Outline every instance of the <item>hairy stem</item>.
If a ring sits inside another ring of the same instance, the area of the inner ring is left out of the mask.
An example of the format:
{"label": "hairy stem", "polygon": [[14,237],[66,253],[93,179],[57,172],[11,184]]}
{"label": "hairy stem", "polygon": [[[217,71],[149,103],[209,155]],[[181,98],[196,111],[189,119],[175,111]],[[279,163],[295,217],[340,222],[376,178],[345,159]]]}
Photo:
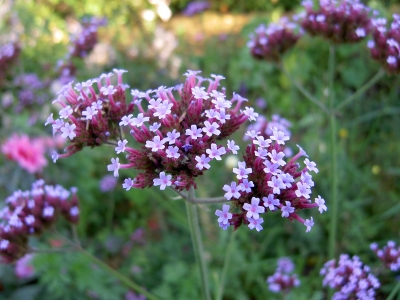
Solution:
{"label": "hairy stem", "polygon": [[336,244],[338,212],[338,198],[337,169],[337,122],[334,110],[335,101],[334,86],[335,60],[335,49],[333,45],[330,45],[329,54],[328,77],[329,99],[330,113],[329,118],[330,140],[330,170],[331,174],[330,178],[331,182],[331,209],[330,232],[328,255],[329,259],[335,258],[336,250]]}
{"label": "hairy stem", "polygon": [[190,200],[190,202],[198,204],[204,204],[221,203],[230,202],[230,200],[228,200],[224,197],[217,197],[215,198],[195,198]]}
{"label": "hairy stem", "polygon": [[188,219],[191,235],[194,250],[197,263],[199,265],[200,273],[202,288],[203,299],[211,300],[209,287],[208,280],[208,275],[207,268],[204,256],[203,246],[201,237],[201,233],[199,224],[198,213],[196,204],[192,204],[194,197],[194,190],[191,186],[187,199],[186,206]]}
{"label": "hairy stem", "polygon": [[216,300],[221,300],[223,295],[226,277],[227,272],[229,268],[230,263],[231,255],[230,256],[234,243],[234,239],[236,235],[236,231],[234,231],[230,233],[229,241],[225,255],[223,267],[221,275],[220,281],[216,298]]}

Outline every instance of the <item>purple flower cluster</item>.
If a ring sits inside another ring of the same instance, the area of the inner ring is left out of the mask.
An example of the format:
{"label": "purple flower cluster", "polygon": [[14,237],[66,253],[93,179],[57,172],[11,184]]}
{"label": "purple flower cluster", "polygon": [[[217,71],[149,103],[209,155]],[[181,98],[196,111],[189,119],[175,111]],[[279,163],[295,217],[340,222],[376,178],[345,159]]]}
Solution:
{"label": "purple flower cluster", "polygon": [[248,48],[250,48],[252,56],[258,59],[266,60],[272,62],[278,62],[281,60],[281,56],[288,50],[292,48],[303,33],[303,31],[297,23],[290,21],[287,17],[283,17],[277,24],[272,23],[267,27],[263,24],[262,24],[256,28],[255,33],[250,36],[250,40],[247,44]]}
{"label": "purple flower cluster", "polygon": [[[53,154],[53,160],[55,161],[59,158],[70,156],[84,147],[88,146],[92,147],[101,145],[111,140],[117,140],[120,136],[120,132],[119,123],[122,117],[133,112],[134,104],[127,104],[126,101],[125,91],[127,87],[122,81],[122,74],[127,71],[113,69],[117,76],[117,81],[116,85],[111,85],[111,78],[115,74],[111,73],[103,74],[98,78],[75,84],[72,88],[72,82],[64,86],[54,101],[62,107],[59,113],[59,118],[54,121],[52,113],[44,125],[52,124],[53,130],[53,134],[60,134],[64,138],[69,138],[71,144],[66,148],[67,153],[61,154]],[[94,85],[97,85],[99,92],[95,92]]]}
{"label": "purple flower cluster", "polygon": [[375,253],[382,262],[384,265],[386,267],[393,271],[397,271],[400,270],[400,246],[397,247],[396,243],[393,241],[388,241],[387,245],[380,249],[379,248],[378,244],[374,243],[373,242],[370,246],[371,250],[375,252]]}
{"label": "purple flower cluster", "polygon": [[333,296],[332,300],[348,300],[352,299],[371,300],[375,299],[375,290],[381,286],[378,280],[374,275],[370,273],[370,268],[362,263],[358,257],[354,255],[352,259],[346,254],[342,254],[337,265],[336,264],[335,260],[328,261],[321,270],[320,273],[324,277],[323,281],[323,285],[328,286],[336,291]]}
{"label": "purple flower cluster", "polygon": [[318,208],[321,213],[327,210],[324,199],[318,196],[312,204],[310,198],[311,190],[314,185],[310,172],[319,173],[315,163],[306,158],[304,162],[305,166],[301,167],[297,160],[303,156],[308,157],[304,150],[299,147],[299,153],[287,162],[285,160],[285,142],[290,139],[284,132],[274,127],[271,135],[267,136],[253,130],[245,134],[251,138],[252,142],[247,148],[242,161],[238,161],[238,168],[232,168],[238,180],[224,186],[225,198],[232,201],[235,207],[240,209],[239,213],[229,213],[230,205],[223,205],[223,210],[216,210],[220,227],[224,229],[231,225],[236,229],[244,223],[251,229],[262,230],[263,219],[261,215],[267,212],[280,212],[282,217],[301,222],[306,226],[306,232],[310,231],[314,223],[312,218],[304,220],[298,215],[298,211],[305,209]]}
{"label": "purple flower cluster", "polygon": [[1,46],[0,47],[0,87],[5,79],[6,74],[8,73],[10,68],[18,58],[19,57],[20,49],[19,45],[16,43],[8,43],[8,44]]}
{"label": "purple flower cluster", "polygon": [[242,103],[248,100],[235,93],[230,100],[226,100],[225,89],[219,90],[219,81],[225,78],[219,75],[211,75],[212,79],[198,76],[199,71],[189,71],[184,74],[187,78],[185,83],[172,88],[162,86],[157,89],[144,92],[132,90],[133,104],[137,106],[139,113],[135,118],[132,114],[126,114],[120,121],[120,127],[129,126],[131,134],[141,147],[136,149],[127,147],[128,140],[119,140],[116,149],[116,153],[127,153],[128,164],[121,164],[118,158],[112,158],[108,170],[114,172],[114,176],[118,176],[119,168],[131,168],[141,171],[136,178],[126,178],[123,185],[124,189],[159,186],[162,191],[168,186],[172,186],[178,190],[187,190],[191,187],[196,187],[195,178],[209,169],[211,160],[221,160],[221,156],[232,150],[236,143],[228,141],[227,148],[218,142],[231,135],[248,119],[253,119],[254,110],[250,107],[240,110]]}
{"label": "purple flower cluster", "polygon": [[18,89],[18,97],[19,101],[16,110],[21,111],[26,107],[31,106],[35,104],[42,105],[49,100],[49,96],[48,91],[49,82],[44,82],[40,80],[36,74],[32,73],[26,73],[28,74],[23,74],[16,77],[13,82],[14,86]]}
{"label": "purple flower cluster", "polygon": [[69,191],[58,185],[54,186],[48,185],[42,180],[38,180],[32,184],[32,189],[29,191],[16,191],[5,200],[7,206],[0,211],[0,258],[2,262],[9,263],[13,262],[24,256],[29,250],[28,239],[30,235],[38,235],[55,223],[60,214],[68,221],[75,224],[79,221],[79,214],[78,199],[76,195],[77,188],[73,188]]}
{"label": "purple flower cluster", "polygon": [[77,57],[82,58],[86,56],[91,52],[98,40],[97,33],[99,27],[107,24],[106,19],[91,18],[82,21],[82,30],[80,34],[71,38],[71,42],[74,43],[69,52],[72,57]]}
{"label": "purple flower cluster", "polygon": [[312,0],[304,0],[301,4],[305,7],[306,13],[301,24],[302,28],[312,35],[317,35],[322,36],[336,43],[355,43],[365,38],[371,30],[371,24],[370,13],[371,9],[358,0],[319,0],[319,8],[315,10]]}
{"label": "purple flower cluster", "polygon": [[370,50],[371,55],[373,59],[381,63],[383,66],[389,73],[398,74],[400,73],[400,15],[394,14],[392,23],[390,25],[389,29],[386,28],[387,20],[383,18],[377,18],[372,20],[373,27],[372,34],[372,40],[368,41],[368,47]]}
{"label": "purple flower cluster", "polygon": [[296,274],[291,274],[294,269],[294,265],[291,259],[287,257],[284,257],[279,259],[277,264],[278,266],[274,274],[266,279],[269,286],[269,290],[275,293],[281,292],[287,294],[291,289],[300,285],[300,282]]}
{"label": "purple flower cluster", "polygon": [[184,15],[188,16],[192,16],[194,15],[202,12],[209,8],[210,8],[210,3],[207,1],[191,1],[187,6],[182,12]]}

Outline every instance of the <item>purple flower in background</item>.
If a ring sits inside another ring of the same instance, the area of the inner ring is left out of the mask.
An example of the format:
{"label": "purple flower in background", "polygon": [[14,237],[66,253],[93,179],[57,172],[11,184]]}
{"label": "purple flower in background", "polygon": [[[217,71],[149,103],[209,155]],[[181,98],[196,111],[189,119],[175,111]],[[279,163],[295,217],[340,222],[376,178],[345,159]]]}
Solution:
{"label": "purple flower in background", "polygon": [[79,220],[79,207],[76,188],[71,188],[69,191],[58,185],[53,186],[45,184],[44,180],[37,180],[32,185],[31,190],[24,191],[18,190],[5,199],[6,206],[0,210],[0,263],[11,263],[16,261],[25,256],[29,250],[28,244],[30,235],[38,236],[49,227],[53,226],[60,214],[70,223],[77,224]]}
{"label": "purple flower in background", "polygon": [[20,46],[16,43],[8,43],[8,44],[1,46],[0,47],[0,86],[5,79],[6,75],[9,71],[12,65],[15,63],[19,56],[20,52]]}
{"label": "purple flower in background", "polygon": [[132,291],[128,291],[125,295],[125,300],[146,300],[146,297],[144,295],[140,294],[139,295],[135,293]]}
{"label": "purple flower in background", "polygon": [[262,24],[256,28],[254,33],[250,35],[250,40],[247,44],[252,56],[257,59],[270,61],[271,62],[279,62],[283,54],[294,46],[303,33],[303,31],[298,24],[283,16],[278,23],[272,23],[267,26]]}
{"label": "purple flower in background", "polygon": [[301,25],[310,35],[317,36],[321,36],[334,42],[335,43],[353,43],[358,42],[365,38],[367,34],[371,31],[371,20],[369,15],[372,9],[365,5],[358,0],[348,0],[344,1],[330,0],[320,0],[319,3],[318,9],[315,9],[314,2],[310,0],[305,0],[301,2],[306,11],[304,15],[298,16],[301,20]]}
{"label": "purple flower in background", "polygon": [[35,270],[31,263],[33,256],[34,258],[33,254],[28,254],[18,260],[15,265],[15,272],[16,276],[20,279],[32,277],[34,275],[35,271]]}
{"label": "purple flower in background", "polygon": [[194,15],[202,12],[209,8],[210,8],[210,3],[207,1],[191,1],[187,6],[182,12],[184,15],[188,16],[192,16]]}
{"label": "purple flower in background", "polygon": [[390,24],[386,19],[382,18],[376,18],[372,20],[373,29],[372,30],[372,40],[368,40],[368,47],[370,51],[372,58],[377,61],[382,65],[385,70],[392,74],[400,74],[400,15],[394,13],[392,22]]}
{"label": "purple flower in background", "polygon": [[379,288],[380,284],[377,278],[370,273],[370,268],[362,263],[358,256],[354,256],[351,258],[346,254],[342,254],[337,264],[335,260],[328,261],[320,271],[320,275],[324,276],[323,281],[323,286],[328,286],[336,291],[334,294],[332,299],[368,299],[372,300],[375,299],[375,289]]}
{"label": "purple flower in background", "polygon": [[278,260],[277,267],[275,273],[267,278],[267,282],[269,286],[269,291],[276,293],[283,292],[281,293],[287,294],[292,288],[300,285],[300,282],[296,274],[290,274],[294,269],[294,265],[291,259],[287,257],[283,257]]}
{"label": "purple flower in background", "polygon": [[388,268],[392,271],[396,271],[400,270],[400,246],[396,246],[396,243],[393,241],[388,241],[387,245],[380,249],[377,243],[372,243],[370,246],[371,250],[375,252],[375,253],[384,265],[387,269]]}
{"label": "purple flower in background", "polygon": [[100,180],[99,185],[100,190],[104,193],[105,192],[112,191],[115,187],[117,183],[117,178],[111,175],[106,175]]}

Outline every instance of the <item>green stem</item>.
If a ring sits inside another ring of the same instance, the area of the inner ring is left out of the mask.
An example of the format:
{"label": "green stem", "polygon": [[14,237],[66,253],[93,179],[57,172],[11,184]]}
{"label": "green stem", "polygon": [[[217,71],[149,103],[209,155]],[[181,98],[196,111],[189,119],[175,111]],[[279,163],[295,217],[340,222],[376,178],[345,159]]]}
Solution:
{"label": "green stem", "polygon": [[113,232],[113,223],[115,207],[115,201],[114,192],[111,192],[111,195],[108,200],[109,201],[108,206],[107,225],[108,234],[110,234],[110,236]]}
{"label": "green stem", "polygon": [[70,252],[74,252],[79,251],[75,248],[69,248],[51,249],[44,249],[30,248],[29,251],[29,253],[61,253]]}
{"label": "green stem", "polygon": [[207,300],[211,300],[209,287],[208,282],[208,275],[207,268],[203,253],[204,253],[203,248],[200,229],[199,224],[197,208],[196,204],[192,204],[194,197],[194,191],[193,187],[190,188],[186,204],[187,213],[191,236],[195,254],[196,260],[199,266],[201,279],[203,298]]}
{"label": "green stem", "polygon": [[231,253],[234,243],[234,239],[236,235],[236,232],[231,232],[227,248],[225,255],[222,273],[221,272],[221,277],[217,294],[216,299],[217,300],[221,300],[223,295],[226,276],[230,263]]}
{"label": "green stem", "polygon": [[160,300],[159,298],[148,292],[130,279],[119,272],[90,253],[82,248],[82,247],[64,236],[54,229],[50,230],[60,238],[64,241],[72,246],[78,251],[84,255],[90,260],[104,269],[117,278],[128,287],[145,296],[150,300]]}
{"label": "green stem", "polygon": [[400,291],[400,281],[399,281],[388,297],[387,300],[391,300],[394,299],[394,298],[398,291]]}
{"label": "green stem", "polygon": [[334,83],[335,61],[335,50],[333,45],[331,44],[329,52],[328,79],[329,91],[329,100],[330,112],[329,117],[330,139],[330,167],[331,177],[330,175],[331,183],[331,197],[330,201],[331,203],[330,208],[331,212],[330,229],[330,234],[328,254],[329,259],[335,258],[336,239],[337,231],[338,209],[338,199],[337,192],[338,194],[337,179],[337,140],[337,122],[334,110],[335,95],[334,94]]}
{"label": "green stem", "polygon": [[171,189],[181,197],[186,200],[192,203],[199,204],[208,204],[219,203],[230,202],[228,199],[227,201],[225,197],[206,198],[201,198],[189,197],[189,194],[185,195],[185,194],[175,189],[170,187],[170,189]]}
{"label": "green stem", "polygon": [[190,200],[187,200],[193,203],[200,204],[206,204],[219,203],[230,202],[230,200],[228,200],[224,197],[218,197],[214,198],[194,198]]}
{"label": "green stem", "polygon": [[73,240],[77,246],[78,245],[80,248],[81,246],[81,245],[78,235],[77,228],[75,224],[72,224],[71,228],[72,227]]}
{"label": "green stem", "polygon": [[283,63],[281,63],[279,67],[286,76],[299,91],[308,99],[319,107],[324,111],[327,113],[330,113],[329,109],[320,101],[309,92],[305,89],[305,87],[291,76],[289,72],[285,68]]}
{"label": "green stem", "polygon": [[376,74],[359,89],[353,94],[343,101],[336,107],[336,111],[338,111],[351,103],[365,92],[378,81],[384,76],[385,72],[382,68]]}

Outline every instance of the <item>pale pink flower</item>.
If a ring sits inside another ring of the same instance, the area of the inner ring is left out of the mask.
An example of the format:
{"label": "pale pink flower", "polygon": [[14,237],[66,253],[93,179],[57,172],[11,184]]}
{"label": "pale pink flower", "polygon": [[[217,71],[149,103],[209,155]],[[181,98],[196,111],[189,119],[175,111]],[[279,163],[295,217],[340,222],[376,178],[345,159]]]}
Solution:
{"label": "pale pink flower", "polygon": [[17,162],[23,169],[27,170],[31,174],[39,172],[47,165],[47,161],[44,155],[46,150],[46,143],[44,139],[40,138],[30,138],[26,135],[21,135],[13,134],[10,138],[3,143],[1,147],[1,152],[9,159]]}

